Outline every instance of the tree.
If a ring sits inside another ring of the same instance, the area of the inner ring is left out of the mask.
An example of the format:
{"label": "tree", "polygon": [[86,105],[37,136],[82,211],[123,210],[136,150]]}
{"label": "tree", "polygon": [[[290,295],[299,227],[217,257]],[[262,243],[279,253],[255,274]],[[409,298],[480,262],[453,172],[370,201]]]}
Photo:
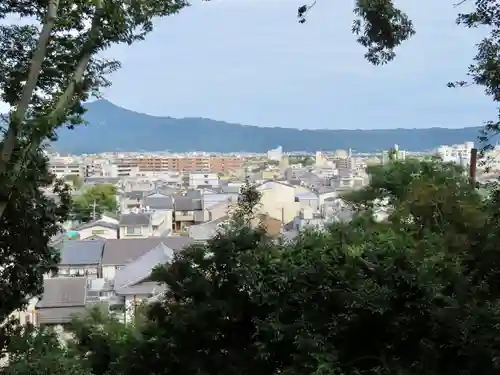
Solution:
{"label": "tree", "polygon": [[75,189],[78,190],[83,186],[83,182],[82,178],[77,175],[71,174],[69,175],[64,176],[64,180],[67,182],[70,182]]}
{"label": "tree", "polygon": [[107,184],[100,184],[91,187],[85,191],[82,195],[73,200],[72,211],[74,219],[83,222],[87,222],[93,219],[97,218],[105,212],[116,212],[118,208],[116,197],[117,192],[115,186]]}
{"label": "tree", "polygon": [[[152,18],[159,16],[166,16],[177,12],[188,4],[182,0],[158,0],[154,1],[134,0],[118,2],[108,0],[80,1],[52,0],[42,2],[34,0],[7,0],[0,7],[0,20],[10,14],[34,18],[41,26],[41,30],[35,25],[1,25],[0,30],[0,83],[1,99],[13,108],[7,119],[7,127],[4,139],[0,146],[0,185],[7,192],[15,186],[19,169],[23,168],[26,155],[35,150],[46,140],[56,138],[55,130],[64,124],[72,126],[82,123],[83,108],[81,102],[92,96],[99,95],[99,89],[110,84],[105,76],[119,67],[119,62],[98,58],[98,54],[113,44],[122,43],[131,44],[144,38],[153,28]],[[8,200],[4,198],[0,203],[0,216],[2,215]],[[18,149],[19,144],[24,140],[27,144]]]}
{"label": "tree", "polygon": [[38,329],[30,325],[25,327],[16,329],[15,332],[10,335],[11,339],[7,347],[8,353],[8,365],[2,368],[2,374],[9,375],[26,375],[30,374],[45,375],[65,375],[69,374],[80,375],[93,375],[84,356],[62,343],[54,332],[50,332],[44,329]]}
{"label": "tree", "polygon": [[144,308],[141,304],[138,308],[139,313],[132,323],[126,325],[118,320],[107,312],[97,307],[89,310],[88,313],[83,316],[75,318],[71,323],[70,330],[75,336],[71,341],[73,348],[87,359],[93,375],[103,375],[112,373],[112,369],[116,362],[121,360],[122,356],[130,349],[141,339],[140,330],[143,326],[143,321],[145,313],[142,312]]}
{"label": "tree", "polygon": [[[49,240],[60,231],[60,223],[66,221],[68,217],[70,198],[68,187],[60,181],[55,180],[53,175],[48,173],[48,161],[41,151],[30,156],[28,164],[19,177],[18,184],[11,192],[4,214],[0,218],[0,261],[1,265],[0,274],[0,291],[2,298],[0,305],[0,321],[4,321],[11,312],[24,306],[28,299],[42,292],[43,276],[57,265],[59,260],[59,253],[48,245]],[[43,189],[52,186],[55,193],[59,195],[60,204],[44,195]],[[0,339],[0,351],[3,345]]]}
{"label": "tree", "polygon": [[[84,109],[81,102],[99,94],[100,89],[109,85],[107,75],[120,67],[118,62],[100,58],[101,52],[116,43],[132,43],[141,40],[152,30],[154,17],[174,14],[188,4],[184,0],[123,1],[101,0],[45,0],[8,0],[0,2],[0,21],[11,15],[22,17],[33,22],[21,25],[0,24],[0,99],[12,108],[0,123],[1,138],[0,147],[0,291],[3,297],[0,306],[0,322],[13,310],[23,307],[27,299],[42,292],[43,275],[58,263],[58,253],[47,246],[51,237],[60,232],[60,223],[67,221],[70,202],[67,188],[47,172],[47,161],[43,153],[44,143],[57,139],[56,130],[62,126],[72,127],[83,122]],[[57,204],[43,194],[43,190],[53,185],[62,203]]]}
{"label": "tree", "polygon": [[[396,161],[373,172],[371,195],[365,202],[387,196],[396,212],[385,222],[375,222],[369,212],[361,211],[350,223],[336,223],[324,231],[306,231],[294,242],[282,244],[266,240],[260,233],[246,226],[233,226],[230,231],[222,232],[205,245],[196,245],[176,255],[172,264],[155,272],[155,279],[166,283],[168,290],[163,300],[152,306],[140,339],[125,351],[114,369],[119,374],[134,374],[145,368],[154,369],[155,374],[185,373],[200,374],[249,374],[257,372],[262,375],[291,374],[458,374],[497,374],[499,370],[498,321],[499,279],[495,268],[500,258],[495,246],[499,234],[497,201],[482,202],[460,171],[436,160],[424,162],[412,161]],[[458,207],[443,211],[443,203],[454,201]],[[461,208],[467,213],[457,218]]]}

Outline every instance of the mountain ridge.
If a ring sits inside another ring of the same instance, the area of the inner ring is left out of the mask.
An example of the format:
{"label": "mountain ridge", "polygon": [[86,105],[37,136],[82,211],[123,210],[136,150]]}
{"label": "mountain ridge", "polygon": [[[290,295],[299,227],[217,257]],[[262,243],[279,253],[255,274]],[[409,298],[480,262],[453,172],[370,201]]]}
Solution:
{"label": "mountain ridge", "polygon": [[481,127],[470,127],[455,129],[436,127],[421,129],[398,128],[394,129],[299,129],[279,127],[263,127],[252,125],[247,125],[194,117],[179,118],[154,116],[140,113],[120,107],[106,100],[97,100],[86,105],[87,111],[85,115],[88,125],[79,126],[72,130],[63,128],[58,131],[59,140],[52,145],[56,151],[71,153],[94,153],[118,151],[158,151],[169,150],[173,152],[203,151],[210,152],[265,152],[280,145],[287,151],[307,151],[344,149],[351,148],[359,152],[374,152],[391,147],[396,143],[403,149],[418,151],[433,149],[443,144],[453,144],[476,140]]}

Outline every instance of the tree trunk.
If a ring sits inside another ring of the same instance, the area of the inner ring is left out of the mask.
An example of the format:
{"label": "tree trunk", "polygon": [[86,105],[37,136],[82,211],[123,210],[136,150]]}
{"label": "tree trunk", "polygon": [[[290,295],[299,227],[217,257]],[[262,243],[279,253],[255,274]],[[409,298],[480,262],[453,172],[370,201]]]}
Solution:
{"label": "tree trunk", "polygon": [[[72,79],[57,102],[54,108],[48,116],[41,121],[47,120],[50,127],[57,126],[59,119],[63,116],[66,108],[73,98],[77,84],[81,82],[83,78],[91,58],[94,52],[94,38],[98,35],[102,11],[102,0],[97,0],[96,11],[93,18],[91,27],[88,34],[89,36],[82,49],[82,55],[76,66]],[[26,161],[30,154],[36,151],[43,141],[44,136],[39,134],[35,130],[30,137],[31,139],[29,143],[22,152],[22,156],[18,159],[13,168],[12,184],[8,184],[11,186],[15,184],[21,173]],[[7,204],[10,198],[10,186],[7,193],[8,199],[0,203],[0,219],[5,210]]]}
{"label": "tree trunk", "polygon": [[56,21],[59,4],[59,0],[50,0],[49,2],[45,21],[40,34],[30,67],[28,78],[22,92],[22,96],[14,112],[11,116],[8,129],[3,143],[1,147],[0,156],[0,174],[6,173],[8,165],[11,160],[13,151],[17,144],[17,137],[20,131],[34,91],[36,87],[41,70],[42,65],[46,55],[46,51],[49,41],[51,33]]}

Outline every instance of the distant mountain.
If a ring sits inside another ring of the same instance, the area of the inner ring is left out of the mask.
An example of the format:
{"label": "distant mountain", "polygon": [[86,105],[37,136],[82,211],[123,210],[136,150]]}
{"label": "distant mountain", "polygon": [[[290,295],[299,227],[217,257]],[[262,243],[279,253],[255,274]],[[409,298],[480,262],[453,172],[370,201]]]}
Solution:
{"label": "distant mountain", "polygon": [[359,152],[374,152],[392,147],[396,143],[403,149],[415,151],[432,149],[443,144],[455,144],[476,140],[479,133],[479,127],[456,129],[437,128],[415,129],[352,130],[304,130],[285,128],[249,126],[199,118],[185,118],[157,117],[139,113],[124,109],[104,100],[98,100],[87,105],[88,110],[85,116],[89,124],[70,130],[64,128],[59,131],[59,140],[52,147],[60,152],[77,153],[96,153],[108,151],[157,151],[168,150],[176,152],[201,151],[214,152],[264,152],[280,145],[287,151],[307,151],[345,149],[351,148]]}

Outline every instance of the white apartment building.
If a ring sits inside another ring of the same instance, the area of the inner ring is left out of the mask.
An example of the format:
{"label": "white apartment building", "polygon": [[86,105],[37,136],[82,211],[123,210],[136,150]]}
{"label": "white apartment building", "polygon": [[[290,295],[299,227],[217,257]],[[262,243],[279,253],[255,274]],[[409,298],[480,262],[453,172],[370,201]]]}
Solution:
{"label": "white apartment building", "polygon": [[189,173],[189,186],[193,188],[195,188],[199,186],[210,186],[214,187],[219,185],[219,179],[217,174],[215,173]]}
{"label": "white apartment building", "polygon": [[470,164],[471,151],[474,147],[474,142],[466,142],[463,144],[447,145],[443,145],[437,148],[437,154],[442,158],[444,162],[451,162],[459,164],[466,166]]}
{"label": "white apartment building", "polygon": [[53,174],[58,178],[61,178],[68,175],[76,175],[82,178],[85,177],[86,171],[84,164],[80,160],[70,157],[60,157],[56,156],[49,159],[49,171]]}

